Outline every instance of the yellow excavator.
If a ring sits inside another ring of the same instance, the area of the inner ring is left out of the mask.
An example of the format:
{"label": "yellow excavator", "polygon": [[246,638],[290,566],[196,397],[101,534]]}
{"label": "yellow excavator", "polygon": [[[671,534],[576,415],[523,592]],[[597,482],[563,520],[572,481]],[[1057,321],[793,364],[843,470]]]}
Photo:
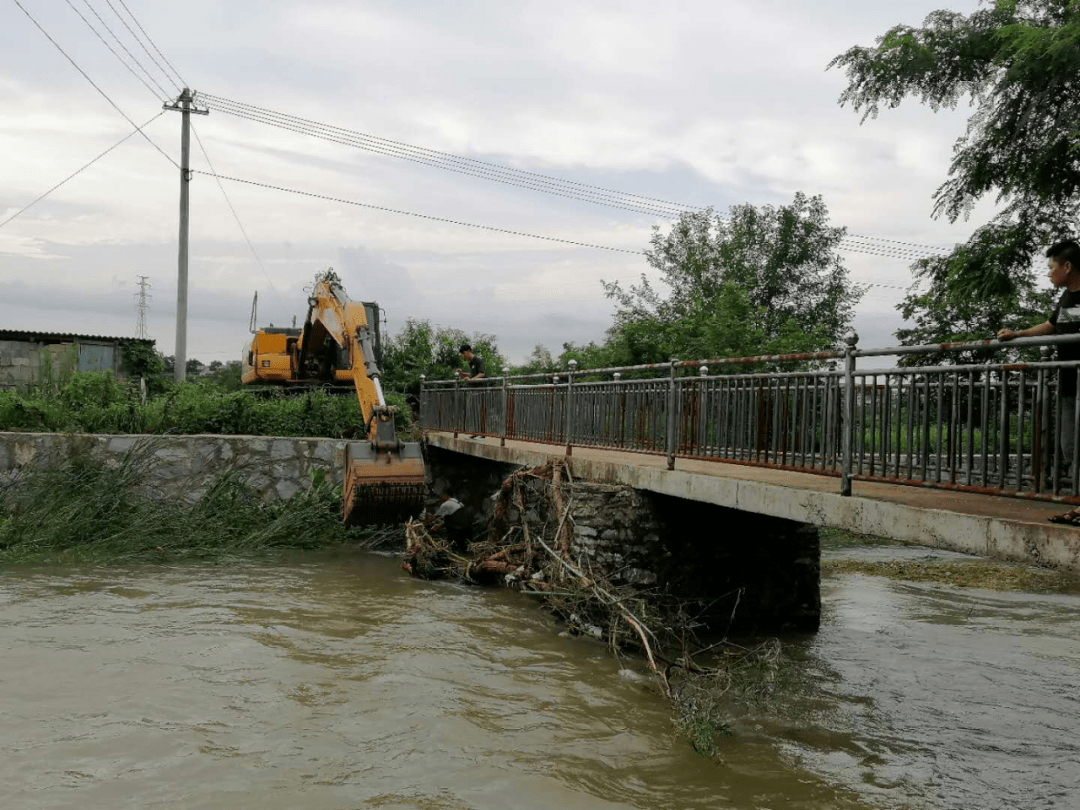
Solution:
{"label": "yellow excavator", "polygon": [[419,442],[402,442],[397,438],[395,419],[398,409],[386,404],[380,381],[378,307],[374,302],[352,302],[346,295],[337,274],[331,269],[317,276],[309,295],[307,316],[302,328],[267,328],[257,330],[243,357],[242,382],[251,385],[263,384],[298,388],[353,383],[364,418],[363,433],[367,440],[350,442],[346,445],[343,520],[352,525],[401,522],[421,511],[425,488],[425,470]]}

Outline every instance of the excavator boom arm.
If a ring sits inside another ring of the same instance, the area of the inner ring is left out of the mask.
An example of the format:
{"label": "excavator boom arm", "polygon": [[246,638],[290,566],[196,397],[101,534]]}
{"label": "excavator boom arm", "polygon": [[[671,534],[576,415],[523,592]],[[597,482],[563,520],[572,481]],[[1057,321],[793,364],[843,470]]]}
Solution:
{"label": "excavator boom arm", "polygon": [[318,277],[308,301],[309,307],[300,342],[298,364],[301,376],[313,375],[324,380],[348,367],[363,416],[365,441],[350,442],[347,447],[344,501],[344,520],[349,523],[382,523],[399,522],[421,511],[425,485],[425,471],[419,443],[398,440],[395,419],[397,409],[387,405],[382,389],[374,346],[373,325],[369,324],[365,304],[347,299],[336,274],[329,271]]}

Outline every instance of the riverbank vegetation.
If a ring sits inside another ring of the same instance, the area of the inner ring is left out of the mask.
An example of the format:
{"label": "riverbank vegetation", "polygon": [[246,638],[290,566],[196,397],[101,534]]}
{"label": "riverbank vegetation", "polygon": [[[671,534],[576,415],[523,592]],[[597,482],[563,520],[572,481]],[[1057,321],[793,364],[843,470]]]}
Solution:
{"label": "riverbank vegetation", "polygon": [[[263,556],[284,549],[314,549],[346,545],[368,547],[384,539],[387,530],[349,529],[341,523],[341,488],[332,486],[322,475],[314,475],[309,489],[286,501],[264,500],[259,492],[247,484],[243,470],[226,470],[211,480],[194,504],[165,499],[147,485],[155,445],[152,440],[136,446],[114,463],[104,464],[81,454],[46,465],[26,467],[0,482],[0,565],[16,564],[168,562],[183,559],[217,560]],[[389,529],[400,539],[401,528]]]}
{"label": "riverbank vegetation", "polygon": [[852,550],[883,547],[914,548],[894,541],[835,530],[822,530],[822,573],[826,575],[858,574],[882,577],[898,581],[932,583],[957,587],[1033,593],[1080,593],[1080,576],[1071,572],[973,556],[961,558],[951,555],[946,559],[927,546],[922,556],[891,559],[865,559],[852,555]]}
{"label": "riverbank vegetation", "polygon": [[[364,420],[357,398],[353,394],[334,395],[318,390],[288,395],[278,389],[250,389],[233,391],[206,380],[164,384],[160,393],[144,396],[138,382],[118,381],[108,372],[76,372],[26,388],[0,391],[0,430],[134,434],[210,434],[350,438],[363,429]],[[399,430],[410,431],[413,415],[402,394],[387,393],[387,403],[400,407]]]}

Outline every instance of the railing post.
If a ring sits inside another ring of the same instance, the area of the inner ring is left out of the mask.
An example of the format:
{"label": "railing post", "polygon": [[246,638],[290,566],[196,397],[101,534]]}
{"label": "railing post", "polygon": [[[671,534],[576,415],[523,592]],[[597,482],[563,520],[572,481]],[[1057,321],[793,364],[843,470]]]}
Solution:
{"label": "railing post", "polygon": [[569,457],[572,453],[572,442],[573,416],[572,409],[574,377],[577,366],[577,359],[570,359],[568,362],[569,369],[568,374],[568,384],[566,396],[564,400],[564,434],[566,442],[566,456]]}
{"label": "railing post", "polygon": [[841,475],[841,496],[850,496],[852,491],[851,479],[852,461],[852,451],[854,435],[854,403],[855,392],[854,375],[856,358],[855,353],[859,336],[853,331],[846,339],[844,362],[845,386],[842,446]]}
{"label": "railing post", "polygon": [[676,379],[678,359],[672,358],[670,364],[669,388],[667,402],[667,453],[667,470],[674,470],[677,441],[676,431],[677,427],[676,406],[677,396]]}
{"label": "railing post", "polygon": [[502,394],[503,416],[502,428],[500,440],[500,446],[505,447],[506,443],[506,437],[509,430],[509,406],[508,383],[508,378],[510,370],[508,366],[504,366],[502,370],[503,374],[502,383]]}
{"label": "railing post", "polygon": [[463,426],[465,421],[465,405],[462,400],[459,380],[454,380],[454,398],[455,404],[454,431],[453,438],[458,438],[460,430],[459,426]]}
{"label": "railing post", "polygon": [[426,403],[426,391],[425,387],[426,375],[422,374],[420,376],[419,407],[419,415],[421,428],[425,427],[424,421],[427,412]]}
{"label": "railing post", "polygon": [[[614,385],[611,390],[615,396],[615,404],[614,418],[618,426],[618,439],[615,446],[622,447],[625,442],[626,434],[626,394],[618,385]],[[614,383],[618,383],[622,376],[621,372],[615,372],[612,374]]]}
{"label": "railing post", "polygon": [[559,374],[552,374],[552,381],[550,415],[546,425],[547,435],[545,440],[553,444],[556,437],[557,429],[554,423],[554,418],[556,409],[557,395],[557,390],[559,382]]}

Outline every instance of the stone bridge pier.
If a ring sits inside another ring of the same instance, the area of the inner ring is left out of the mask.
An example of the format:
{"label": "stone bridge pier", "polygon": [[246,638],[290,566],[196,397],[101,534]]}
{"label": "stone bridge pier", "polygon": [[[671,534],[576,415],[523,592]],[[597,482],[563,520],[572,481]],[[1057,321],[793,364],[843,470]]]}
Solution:
{"label": "stone bridge pier", "polygon": [[[820,618],[820,551],[817,527],[803,523],[636,488],[623,483],[590,479],[575,472],[572,480],[563,484],[572,532],[571,554],[583,567],[618,584],[634,585],[693,603],[711,630],[738,635],[816,632]],[[492,520],[495,496],[504,480],[523,465],[457,452],[428,444],[425,452],[433,491],[458,498],[473,511],[478,533]],[[538,528],[557,525],[562,515],[555,514],[549,498],[550,481],[525,479],[525,514],[514,517]]]}

